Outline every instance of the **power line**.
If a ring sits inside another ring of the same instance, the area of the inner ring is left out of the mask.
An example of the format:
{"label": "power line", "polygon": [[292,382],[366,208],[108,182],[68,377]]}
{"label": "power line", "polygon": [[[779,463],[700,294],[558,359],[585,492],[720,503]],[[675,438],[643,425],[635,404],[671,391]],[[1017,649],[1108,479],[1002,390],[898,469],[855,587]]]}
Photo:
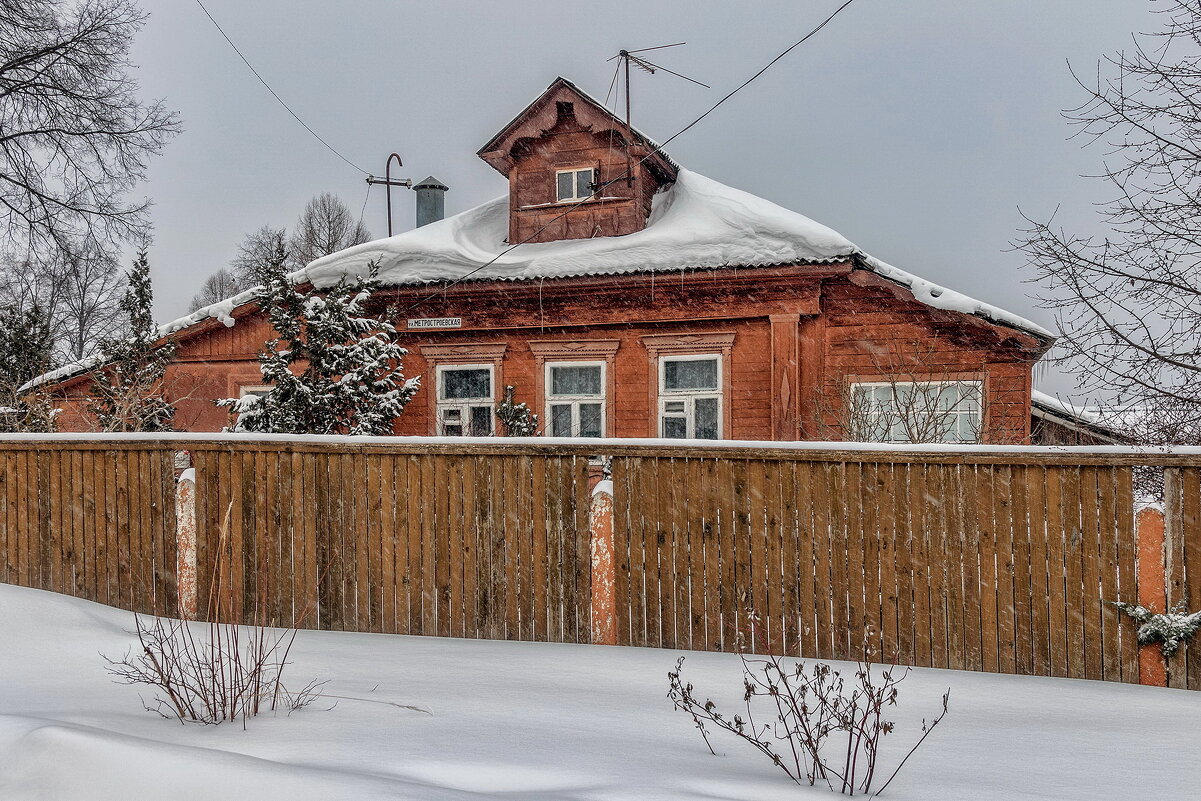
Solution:
{"label": "power line", "polygon": [[[661,151],[669,143],[696,125],[736,94],[761,76],[769,69],[792,51],[822,30],[839,14],[855,1],[846,0],[822,22],[803,37],[776,56],[757,72],[718,101],[705,112],[660,144],[659,143],[634,165],[627,169],[625,173],[596,187],[595,195],[612,184],[632,176],[634,167],[642,165],[652,156]],[[437,291],[417,301],[403,310],[404,314],[431,300],[490,266],[517,248],[532,241],[553,224],[584,203],[590,200],[591,196],[571,204],[537,230],[522,240],[509,246],[487,262],[469,271],[465,274],[442,287]]]}
{"label": "power line", "polygon": [[199,6],[221,35],[259,81],[290,115],[307,131],[332,153],[351,167],[366,175],[371,175],[368,171],[351,161],[331,145],[298,116],[264,79],[238,48],[207,9],[201,0],[195,0]]}

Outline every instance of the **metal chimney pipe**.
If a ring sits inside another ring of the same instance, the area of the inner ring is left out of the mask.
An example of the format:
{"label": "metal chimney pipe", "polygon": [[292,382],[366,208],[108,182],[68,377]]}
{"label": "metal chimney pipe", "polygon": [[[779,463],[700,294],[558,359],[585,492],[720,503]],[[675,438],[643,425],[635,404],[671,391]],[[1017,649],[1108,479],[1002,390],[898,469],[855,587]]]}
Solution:
{"label": "metal chimney pipe", "polygon": [[445,215],[445,194],[448,190],[447,186],[431,175],[413,186],[417,196],[416,201],[416,226],[420,227],[443,219]]}

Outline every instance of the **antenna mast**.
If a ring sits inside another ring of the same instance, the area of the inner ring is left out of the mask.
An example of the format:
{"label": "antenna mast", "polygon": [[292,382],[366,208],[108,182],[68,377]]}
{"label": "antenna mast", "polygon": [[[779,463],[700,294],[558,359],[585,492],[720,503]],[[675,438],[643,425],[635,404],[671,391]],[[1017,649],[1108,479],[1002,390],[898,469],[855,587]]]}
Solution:
{"label": "antenna mast", "polygon": [[411,179],[390,179],[390,166],[394,158],[399,167],[404,167],[401,158],[395,151],[389,157],[386,163],[385,176],[382,180],[370,174],[366,179],[368,185],[381,184],[386,185],[387,224],[389,237],[393,236],[391,197],[391,190],[392,186],[412,187]]}
{"label": "antenna mast", "polygon": [[[645,58],[634,54],[661,49],[683,46],[686,42],[681,42],[633,50],[621,49],[617,55],[605,60],[608,62],[617,59],[622,59],[619,68],[624,68],[625,108],[625,120],[627,127],[632,128],[631,115],[631,64],[652,75],[659,69],[707,89],[711,87],[699,81],[652,62]],[[626,182],[629,187],[633,183],[632,164],[627,145],[627,168]]]}

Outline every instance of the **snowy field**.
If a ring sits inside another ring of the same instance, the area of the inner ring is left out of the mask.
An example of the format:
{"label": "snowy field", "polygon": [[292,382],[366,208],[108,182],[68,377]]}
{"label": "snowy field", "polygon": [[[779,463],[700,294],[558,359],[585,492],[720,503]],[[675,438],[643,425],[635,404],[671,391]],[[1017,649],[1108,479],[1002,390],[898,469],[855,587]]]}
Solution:
{"label": "snowy field", "polygon": [[[251,721],[250,727],[181,725],[143,711],[137,688],[112,684],[98,654],[122,655],[131,642],[129,613],[44,592],[0,585],[0,799],[47,799],[323,799],[515,800],[726,799],[741,801],[838,797],[823,788],[798,788],[743,743],[714,734],[721,757],[710,756],[686,716],[670,708],[665,675],[678,654],[670,651],[313,632],[302,632],[294,652],[293,683],[327,678],[326,692],[425,707],[428,715],[380,703],[349,701]],[[1201,786],[1201,693],[1086,682],[919,669],[903,684],[896,746],[917,736],[918,720],[936,710],[942,690],[951,687],[951,712],[883,797],[916,801],[980,799],[1121,799],[1194,797]],[[740,668],[736,655],[689,654],[685,673],[702,694],[722,686],[726,698],[740,696]]]}

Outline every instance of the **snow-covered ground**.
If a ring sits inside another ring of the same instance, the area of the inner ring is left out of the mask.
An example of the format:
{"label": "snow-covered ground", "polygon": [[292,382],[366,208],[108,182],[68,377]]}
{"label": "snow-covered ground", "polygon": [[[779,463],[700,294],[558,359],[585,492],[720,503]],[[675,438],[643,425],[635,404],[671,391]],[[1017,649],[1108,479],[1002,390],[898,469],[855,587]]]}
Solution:
{"label": "snow-covered ground", "polygon": [[[728,799],[742,801],[837,797],[823,788],[797,788],[744,744],[715,735],[721,757],[710,756],[687,718],[670,707],[665,676],[678,654],[672,651],[314,632],[303,632],[294,651],[293,680],[329,679],[324,692],[425,707],[429,715],[381,703],[345,701],[284,716],[253,719],[249,727],[181,725],[143,711],[137,688],[112,684],[98,654],[121,655],[131,642],[129,613],[53,594],[0,584],[0,799],[287,799],[416,799],[434,801],[477,799],[640,799]],[[1087,682],[918,669],[902,686],[896,746],[916,736],[919,718],[936,710],[942,690],[951,687],[951,712],[883,797],[916,801],[979,799],[1088,799],[1189,798],[1201,787],[1201,693]],[[720,687],[728,699],[740,696],[740,668],[736,655],[690,653],[684,669],[702,694]]]}

